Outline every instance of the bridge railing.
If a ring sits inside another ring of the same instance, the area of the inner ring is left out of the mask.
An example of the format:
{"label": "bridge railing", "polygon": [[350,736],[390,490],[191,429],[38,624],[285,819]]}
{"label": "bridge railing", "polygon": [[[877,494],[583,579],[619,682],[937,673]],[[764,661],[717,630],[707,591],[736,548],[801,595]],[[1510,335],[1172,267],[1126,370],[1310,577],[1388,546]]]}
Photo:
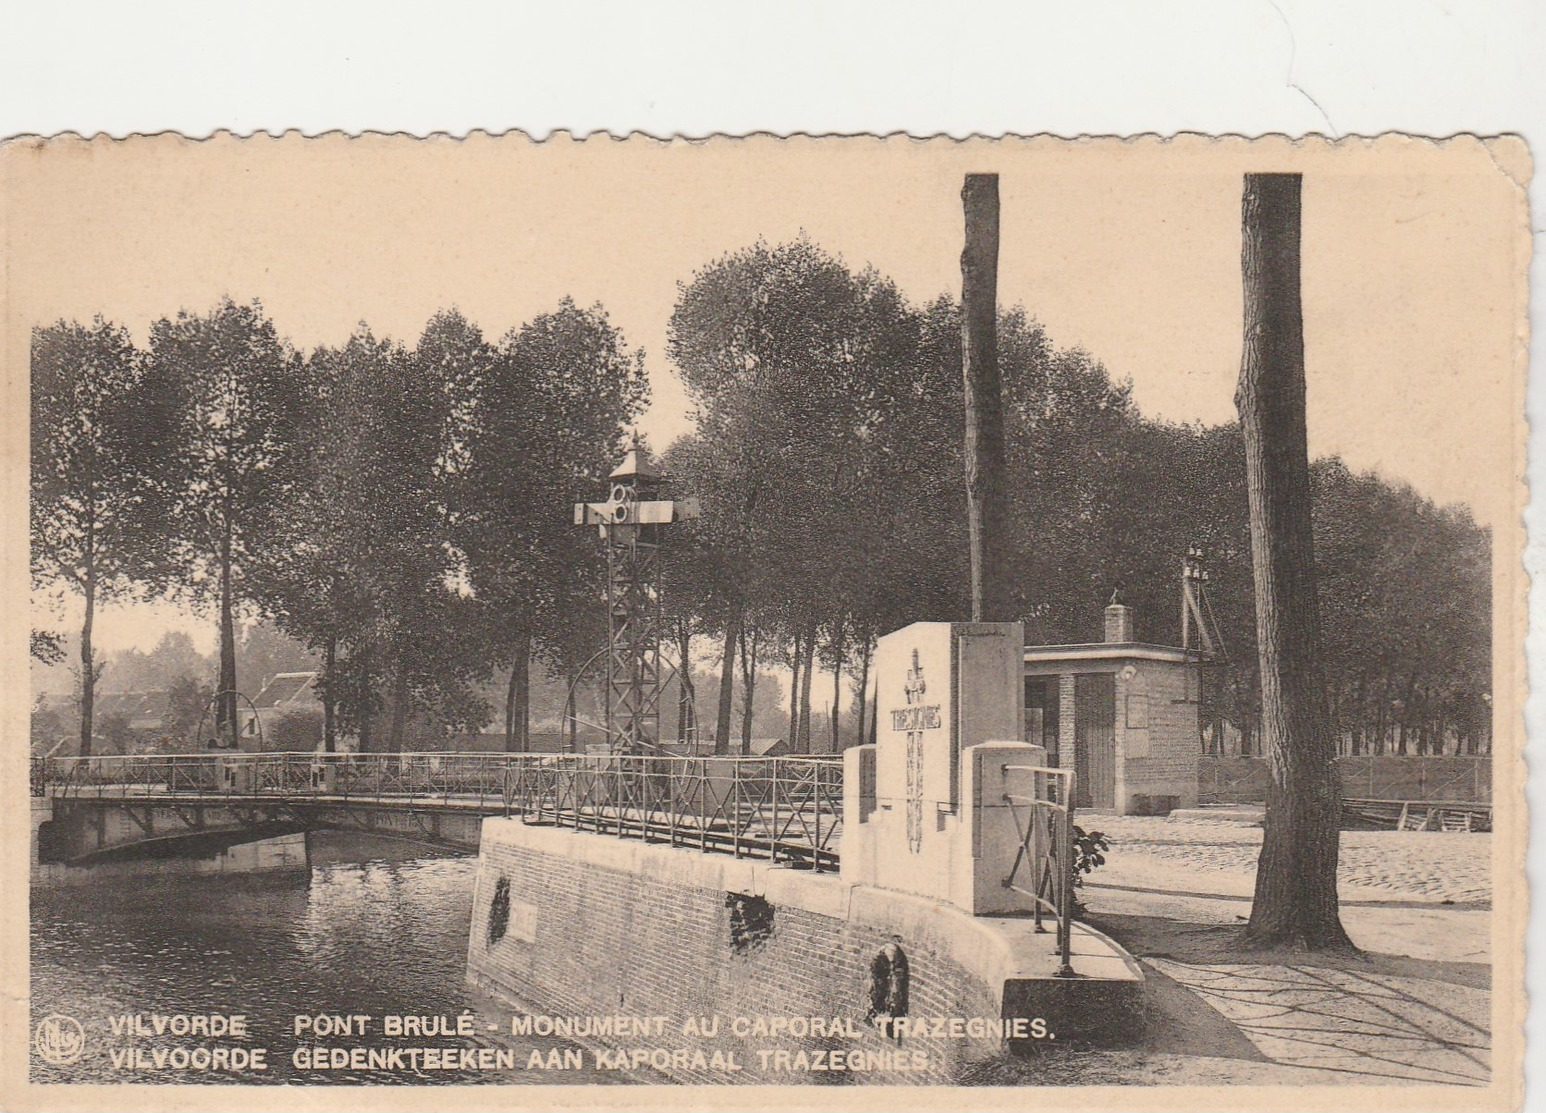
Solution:
{"label": "bridge railing", "polygon": [[192,794],[229,800],[314,800],[318,802],[433,805],[443,809],[504,816],[739,856],[768,858],[820,870],[836,868],[842,819],[842,764],[832,757],[762,758],[413,752],[396,754],[331,754],[301,753],[142,755],[33,759],[33,794],[66,798],[123,799]]}
{"label": "bridge railing", "polygon": [[842,817],[842,766],[837,760],[817,758],[702,758],[611,756],[561,759],[521,766],[517,780],[510,785],[512,807],[522,815],[600,833],[655,839],[682,846],[743,856],[766,857],[822,870],[836,867]]}
{"label": "bridge railing", "polygon": [[132,797],[148,793],[213,791],[217,788],[219,771],[215,755],[193,754],[189,755],[107,755],[82,758],[32,758],[30,779],[32,795],[67,797]]}

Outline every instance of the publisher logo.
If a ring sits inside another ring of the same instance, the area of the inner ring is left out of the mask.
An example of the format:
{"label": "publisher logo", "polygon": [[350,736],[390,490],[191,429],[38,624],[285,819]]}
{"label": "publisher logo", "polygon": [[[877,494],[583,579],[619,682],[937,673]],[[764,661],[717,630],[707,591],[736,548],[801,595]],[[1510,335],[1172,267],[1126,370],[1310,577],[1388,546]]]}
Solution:
{"label": "publisher logo", "polygon": [[34,1045],[39,1056],[50,1065],[62,1066],[76,1062],[82,1055],[85,1044],[85,1033],[79,1022],[72,1017],[55,1013],[40,1021],[35,1028]]}

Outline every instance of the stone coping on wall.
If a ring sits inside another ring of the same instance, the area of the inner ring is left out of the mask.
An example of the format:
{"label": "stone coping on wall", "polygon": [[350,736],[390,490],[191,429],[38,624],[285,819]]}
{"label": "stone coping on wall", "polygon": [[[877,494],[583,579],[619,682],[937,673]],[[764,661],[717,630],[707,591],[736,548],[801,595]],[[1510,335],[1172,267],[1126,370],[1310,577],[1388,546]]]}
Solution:
{"label": "stone coping on wall", "polygon": [[[974,916],[941,901],[902,892],[846,882],[837,873],[821,873],[769,863],[552,826],[532,825],[518,819],[488,818],[483,821],[483,843],[510,845],[688,888],[760,896],[775,906],[796,907],[815,914],[866,925],[950,957],[1001,997],[1012,984],[1054,979],[1059,967],[1056,930],[1036,932],[1033,917]],[[1062,984],[1128,985],[1140,993],[1144,978],[1138,963],[1110,938],[1083,923],[1073,925],[1071,949],[1076,980],[1058,979]]]}

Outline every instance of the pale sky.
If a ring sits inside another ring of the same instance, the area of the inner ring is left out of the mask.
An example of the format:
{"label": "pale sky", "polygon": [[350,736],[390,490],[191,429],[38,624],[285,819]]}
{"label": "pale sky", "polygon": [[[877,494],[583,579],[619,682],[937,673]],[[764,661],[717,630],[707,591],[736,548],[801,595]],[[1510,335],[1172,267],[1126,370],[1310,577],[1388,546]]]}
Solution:
{"label": "pale sky", "polygon": [[[665,359],[666,328],[679,284],[724,252],[805,234],[855,268],[873,264],[916,302],[960,292],[961,178],[969,170],[1001,173],[1000,304],[1025,306],[1059,346],[1085,348],[1117,378],[1130,378],[1143,412],[1176,421],[1229,421],[1240,356],[1239,221],[1241,174],[1249,169],[1305,172],[1303,265],[1310,449],[1405,482],[1439,502],[1466,502],[1484,524],[1513,526],[1522,472],[1522,375],[1515,362],[1528,242],[1519,242],[1528,162],[1520,146],[1351,141],[1334,149],[1323,141],[1106,142],[909,140],[567,141],[347,138],[187,141],[175,137],[9,148],[0,159],[9,381],[24,381],[30,326],[102,313],[143,337],[150,321],[184,308],[203,313],[222,296],[260,299],[281,333],[303,348],[342,342],[360,321],[409,344],[435,309],[456,306],[494,338],[570,296],[583,306],[600,301],[631,344],[646,349],[654,400],[643,427],[659,448],[686,428],[685,397]],[[169,615],[103,616],[103,648],[152,641]],[[213,629],[189,628],[206,648]]]}

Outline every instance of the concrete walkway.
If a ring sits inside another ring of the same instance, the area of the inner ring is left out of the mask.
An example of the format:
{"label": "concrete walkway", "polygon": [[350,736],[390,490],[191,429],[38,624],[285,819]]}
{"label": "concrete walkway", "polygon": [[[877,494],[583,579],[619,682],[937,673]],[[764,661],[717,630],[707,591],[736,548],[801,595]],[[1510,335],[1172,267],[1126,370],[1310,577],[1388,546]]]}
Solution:
{"label": "concrete walkway", "polygon": [[1363,956],[1242,953],[1235,946],[1249,912],[1260,829],[1131,817],[1081,817],[1083,825],[1107,832],[1113,848],[1081,890],[1091,923],[1110,934],[1139,959],[1149,977],[1150,1029],[1143,1055],[1119,1072],[1163,1083],[1416,1083],[1485,1084],[1490,1078],[1490,892],[1486,887],[1487,835],[1426,832],[1346,833],[1341,886],[1343,922]]}

